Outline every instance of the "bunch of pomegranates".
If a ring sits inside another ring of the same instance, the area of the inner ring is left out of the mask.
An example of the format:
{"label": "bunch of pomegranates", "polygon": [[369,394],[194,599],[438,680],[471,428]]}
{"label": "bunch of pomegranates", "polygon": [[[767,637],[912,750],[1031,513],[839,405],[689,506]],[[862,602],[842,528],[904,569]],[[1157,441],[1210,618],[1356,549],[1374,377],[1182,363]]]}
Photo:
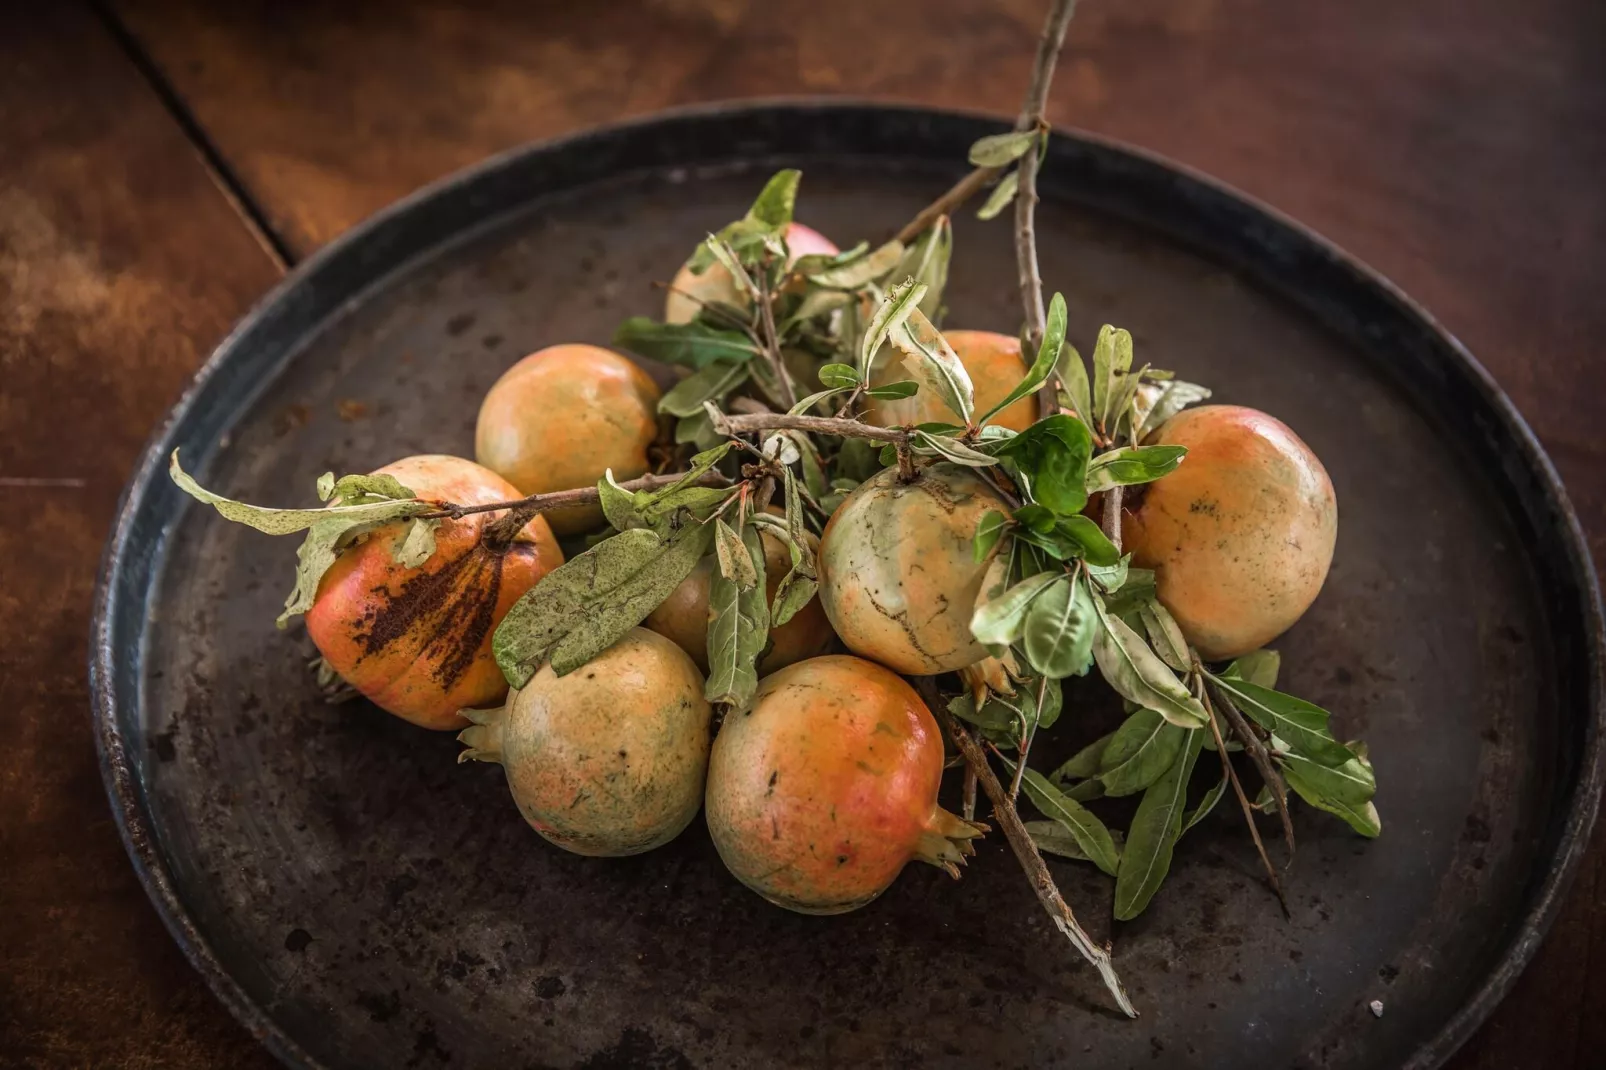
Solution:
{"label": "bunch of pomegranates", "polygon": [[[956,875],[987,826],[937,805],[950,740],[977,738],[1009,759],[1005,778],[1056,823],[1040,841],[1125,877],[1117,842],[1081,804],[1100,793],[1149,792],[1167,776],[1186,778],[1227,706],[1244,713],[1302,797],[1333,802],[1312,784],[1334,769],[1370,769],[1363,751],[1346,749],[1250,669],[1259,649],[1296,622],[1320,592],[1335,548],[1334,487],[1313,451],[1273,416],[1232,405],[1185,406],[1209,393],[1130,366],[1130,341],[1107,329],[1095,352],[1093,380],[1064,338],[1063,304],[1036,354],[1010,334],[935,327],[951,242],[944,220],[916,242],[847,251],[791,219],[797,173],[782,172],[743,218],[708,240],[674,277],[661,321],[629,320],[616,343],[659,361],[659,380],[616,350],[576,342],[545,346],[507,368],[480,405],[473,457],[408,456],[362,477],[323,481],[321,508],[264,510],[205,493],[174,465],[175,480],[227,516],[271,532],[308,531],[289,613],[302,612],[322,669],[383,709],[425,728],[461,731],[462,759],[501,763],[520,814],[548,842],[581,855],[618,856],[653,850],[681,833],[701,809],[721,858],[739,881],[776,905],[817,915],[853,910],[878,897],[913,859]],[[1139,777],[1119,732],[1050,777],[1026,768],[1031,737],[1058,719],[1060,679],[1097,667],[1173,756]],[[1166,859],[1183,827],[1181,810],[1153,818]],[[935,712],[924,697],[966,690]],[[1153,889],[1131,885],[1137,910]],[[680,366],[666,393],[663,363]]]}

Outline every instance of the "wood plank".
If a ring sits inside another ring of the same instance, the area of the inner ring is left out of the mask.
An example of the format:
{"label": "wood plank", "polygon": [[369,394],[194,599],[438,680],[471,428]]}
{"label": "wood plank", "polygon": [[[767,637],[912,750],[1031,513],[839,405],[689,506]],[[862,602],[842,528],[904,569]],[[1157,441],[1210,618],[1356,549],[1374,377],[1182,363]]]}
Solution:
{"label": "wood plank", "polygon": [[[1589,0],[1425,0],[1407,5],[1390,0],[1085,0],[1072,30],[1050,117],[1147,146],[1227,180],[1311,225],[1394,278],[1472,346],[1535,425],[1567,478],[1599,560],[1606,549],[1606,478],[1595,416],[1605,375],[1595,353],[1606,336],[1606,303],[1596,297],[1606,265],[1606,69],[1597,61],[1606,8]],[[1043,0],[928,0],[912,18],[853,0],[624,0],[608,4],[356,2],[340,6],[212,5],[193,0],[118,0],[117,7],[293,248],[305,253],[416,186],[518,143],[680,103],[786,93],[832,93],[1012,113],[1020,94]],[[1588,1012],[1588,993],[1606,970],[1606,832],[1601,833],[1554,935],[1506,1005],[1456,1063],[1459,1068],[1584,1065],[1606,1039],[1606,1021]]]}
{"label": "wood plank", "polygon": [[99,774],[89,721],[85,671],[92,590],[101,548],[124,480],[149,432],[213,343],[278,274],[177,129],[96,18],[75,4],[0,8],[0,489],[9,510],[0,535],[0,830],[0,1063],[33,1067],[268,1067],[273,1061],[218,1003],[176,948],[146,898],[118,838]]}

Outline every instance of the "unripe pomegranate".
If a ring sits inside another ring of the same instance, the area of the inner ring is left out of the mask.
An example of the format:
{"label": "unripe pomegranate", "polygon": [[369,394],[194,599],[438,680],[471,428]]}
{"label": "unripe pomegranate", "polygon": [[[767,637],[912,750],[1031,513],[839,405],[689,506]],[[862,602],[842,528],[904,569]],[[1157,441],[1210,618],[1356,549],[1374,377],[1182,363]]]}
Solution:
{"label": "unripe pomegranate", "polygon": [[[514,602],[564,559],[546,521],[536,516],[506,548],[489,546],[481,534],[502,512],[443,520],[435,532],[436,552],[419,568],[404,568],[393,559],[393,547],[404,532],[404,523],[380,526],[343,553],[325,573],[305,622],[310,637],[329,666],[352,686],[386,711],[429,729],[461,728],[460,708],[498,702],[508,686],[491,653],[492,634]],[[494,473],[466,459],[441,455],[407,457],[374,472],[392,476],[420,497],[473,506],[516,499],[520,491]]]}
{"label": "unripe pomegranate", "polygon": [[[619,482],[638,477],[649,469],[647,450],[658,434],[656,406],[661,392],[649,376],[627,358],[603,348],[582,343],[551,346],[525,357],[503,374],[482,401],[476,429],[476,459],[529,495],[594,485],[610,467]],[[594,528],[603,522],[600,506],[585,506],[546,513],[552,530],[564,535]]]}
{"label": "unripe pomegranate", "polygon": [[821,602],[833,628],[851,650],[905,674],[926,675],[958,670],[988,656],[970,632],[970,620],[990,563],[974,561],[973,540],[979,522],[988,511],[1010,512],[1007,506],[981,476],[961,466],[941,462],[921,469],[913,482],[903,483],[896,468],[886,468],[854,490],[840,505],[824,529],[819,557]]}
{"label": "unripe pomegranate", "polygon": [[[729,272],[719,263],[710,264],[701,274],[693,272],[689,262],[681,267],[673,279],[666,299],[664,317],[666,322],[675,324],[688,323],[694,319],[705,303],[719,303],[740,308],[747,305],[746,296],[739,294]],[[830,240],[811,228],[794,222],[787,228],[786,237],[790,263],[805,255],[834,255],[840,251]]]}
{"label": "unripe pomegranate", "polygon": [[[974,384],[974,411],[978,418],[1006,397],[1024,379],[1029,366],[1022,354],[1019,339],[990,331],[954,330],[942,332]],[[908,426],[934,422],[962,424],[961,416],[949,409],[935,392],[925,389],[910,398],[889,400],[867,399],[866,421],[877,426]],[[1035,422],[1037,415],[1035,395],[1029,395],[1009,405],[992,419],[992,424],[1020,432]],[[910,378],[899,353],[885,345],[878,356],[869,379],[873,387]]]}
{"label": "unripe pomegranate", "polygon": [[715,740],[707,780],[706,815],[712,838],[727,867],[744,884],[774,904],[811,915],[843,913],[861,907],[882,893],[912,859],[931,863],[957,877],[973,839],[986,829],[939,808],[936,800],[944,763],[944,747],[933,716],[912,688],[892,671],[855,657],[836,655],[801,661],[762,680],[750,710],[728,716]]}
{"label": "unripe pomegranate", "polygon": [[1157,596],[1176,619],[1188,641],[1208,660],[1226,660],[1259,648],[1295,623],[1319,594],[1332,560],[1337,530],[1337,505],[1331,481],[1317,456],[1283,422],[1255,409],[1216,405],[1185,410],[1162,425],[1148,441],[1188,447],[1187,458],[1177,470],[1144,488],[1122,526],[1135,565],[1156,570]]}
{"label": "unripe pomegranate", "polygon": [[709,752],[711,709],[703,697],[703,681],[689,657],[667,638],[637,627],[589,663],[559,678],[547,664],[500,709],[464,711],[475,724],[458,735],[467,748],[458,759],[500,762],[521,815],[546,839],[570,852],[591,856],[622,856],[642,853],[669,842],[693,820],[701,803]]}
{"label": "unripe pomegranate", "polygon": [[[645,619],[644,626],[665,636],[685,650],[704,673],[708,670],[707,649],[710,585],[715,565],[711,559],[705,557],[659,607]],[[771,649],[758,666],[760,674],[767,674],[800,660],[822,654],[831,644],[835,636],[816,595],[784,625],[770,631]],[[790,550],[783,541],[765,532],[761,536],[765,555],[766,599],[771,605],[781,581],[791,568]],[[808,536],[812,546],[817,542]]]}

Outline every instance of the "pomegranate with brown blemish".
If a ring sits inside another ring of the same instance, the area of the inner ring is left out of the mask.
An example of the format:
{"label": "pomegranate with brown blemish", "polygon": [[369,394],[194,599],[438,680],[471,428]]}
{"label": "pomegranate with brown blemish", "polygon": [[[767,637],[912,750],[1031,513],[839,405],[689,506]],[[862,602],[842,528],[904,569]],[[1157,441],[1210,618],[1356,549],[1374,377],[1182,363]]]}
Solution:
{"label": "pomegranate with brown blemish", "polygon": [[[407,529],[403,521],[378,527],[340,555],[322,577],[315,602],[305,617],[308,632],[328,666],[351,686],[385,710],[422,727],[441,730],[463,727],[460,708],[499,702],[508,686],[491,653],[492,633],[513,604],[564,558],[546,522],[537,516],[504,546],[491,546],[481,535],[502,513],[490,512],[443,520],[435,532],[436,552],[417,569],[397,564],[392,551]],[[482,505],[519,498],[518,490],[494,473],[464,458],[425,454],[400,460],[373,473],[393,476],[418,497],[467,505]]]}

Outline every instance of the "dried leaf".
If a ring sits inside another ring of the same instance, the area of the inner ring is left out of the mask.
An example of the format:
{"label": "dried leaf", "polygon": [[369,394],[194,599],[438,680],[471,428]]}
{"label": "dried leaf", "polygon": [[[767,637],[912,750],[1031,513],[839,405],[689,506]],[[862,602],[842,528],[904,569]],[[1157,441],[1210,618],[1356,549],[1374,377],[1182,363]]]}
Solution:
{"label": "dried leaf", "polygon": [[1095,597],[1102,625],[1094,641],[1095,658],[1104,677],[1121,696],[1145,708],[1155,710],[1172,723],[1184,728],[1204,727],[1209,723],[1207,714],[1198,701],[1137,633],[1123,621],[1108,612]]}
{"label": "dried leaf", "polygon": [[742,532],[742,552],[754,567],[755,581],[746,588],[717,573],[710,580],[708,640],[709,674],[705,684],[705,699],[739,710],[747,708],[757,687],[757,663],[768,641],[769,613],[766,602],[763,549],[757,529],[750,526]]}
{"label": "dried leaf", "polygon": [[924,297],[925,288],[910,279],[898,284],[887,293],[875,310],[866,328],[858,355],[857,371],[860,381],[867,381],[870,367],[877,353],[888,338],[890,332],[901,327],[911,314],[917,311],[920,300]]}
{"label": "dried leaf", "polygon": [[442,520],[435,518],[411,518],[406,524],[403,536],[395,541],[393,548],[393,561],[405,568],[419,568],[434,554],[436,547],[435,534]]}
{"label": "dried leaf", "polygon": [[749,553],[743,538],[722,519],[715,520],[715,549],[720,575],[744,591],[753,588],[759,581],[759,571],[763,566],[762,549],[757,556],[757,561]]}
{"label": "dried leaf", "polygon": [[[890,329],[886,339],[905,356],[904,364],[913,379],[923,387],[931,389],[950,411],[959,415],[970,426],[974,408],[974,389],[965,367],[947,341],[919,308],[911,308],[904,322]],[[924,293],[924,288],[917,285],[915,289]]]}

